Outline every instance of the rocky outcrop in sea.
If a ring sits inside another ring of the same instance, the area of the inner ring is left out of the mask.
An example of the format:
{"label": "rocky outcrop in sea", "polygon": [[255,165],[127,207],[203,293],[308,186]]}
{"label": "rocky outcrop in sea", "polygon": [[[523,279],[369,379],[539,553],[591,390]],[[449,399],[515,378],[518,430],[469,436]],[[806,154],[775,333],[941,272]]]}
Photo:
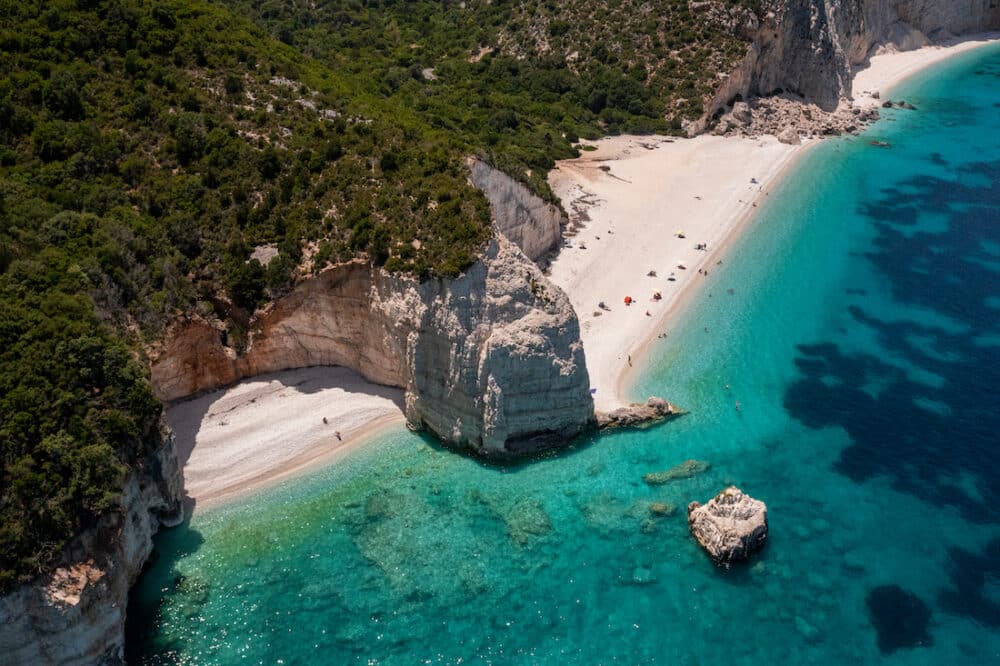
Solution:
{"label": "rocky outcrop in sea", "polygon": [[691,533],[714,560],[722,565],[749,558],[750,554],[763,546],[768,535],[767,509],[764,503],[745,494],[734,486],[727,488],[703,505],[692,501],[688,507],[688,520]]}

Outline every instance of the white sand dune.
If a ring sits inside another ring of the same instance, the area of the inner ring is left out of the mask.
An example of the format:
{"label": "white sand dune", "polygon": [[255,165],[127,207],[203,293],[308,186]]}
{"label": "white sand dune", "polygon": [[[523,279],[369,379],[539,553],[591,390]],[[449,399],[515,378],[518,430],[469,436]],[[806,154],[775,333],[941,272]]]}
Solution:
{"label": "white sand dune", "polygon": [[330,456],[343,454],[373,429],[387,423],[402,424],[403,391],[369,383],[353,371],[338,367],[315,367],[263,375],[230,387],[170,405],[167,411],[167,419],[173,431],[184,474],[186,494],[201,508],[263,484],[283,478]]}

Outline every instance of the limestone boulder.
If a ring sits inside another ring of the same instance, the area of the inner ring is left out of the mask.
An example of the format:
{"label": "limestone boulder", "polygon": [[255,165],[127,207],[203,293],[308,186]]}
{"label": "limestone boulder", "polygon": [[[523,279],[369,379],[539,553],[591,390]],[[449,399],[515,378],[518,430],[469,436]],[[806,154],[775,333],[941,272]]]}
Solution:
{"label": "limestone boulder", "polygon": [[703,505],[692,501],[688,507],[688,522],[692,534],[700,544],[717,563],[728,565],[733,562],[747,559],[755,551],[764,545],[768,533],[767,510],[765,503],[747,495],[735,486],[727,488]]}

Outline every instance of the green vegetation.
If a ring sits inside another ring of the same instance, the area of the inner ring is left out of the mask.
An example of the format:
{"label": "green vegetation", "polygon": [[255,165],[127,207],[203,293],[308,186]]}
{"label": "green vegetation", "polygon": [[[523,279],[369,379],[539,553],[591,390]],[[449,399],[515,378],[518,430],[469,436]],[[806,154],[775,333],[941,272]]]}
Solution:
{"label": "green vegetation", "polygon": [[398,118],[406,116],[445,131],[457,145],[487,156],[489,160],[548,198],[546,174],[556,160],[576,155],[571,145],[580,139],[620,133],[681,134],[682,122],[699,118],[716,82],[716,72],[729,72],[746,50],[746,43],[729,32],[732,19],[758,10],[755,0],[730,0],[692,5],[686,0],[547,1],[469,0],[465,3],[419,0],[403,2],[338,0],[307,5],[260,0],[220,0],[309,56],[359,81],[358,91],[394,103]]}
{"label": "green vegetation", "polygon": [[[429,130],[383,121],[390,113],[355,106],[352,85],[220,8],[197,2],[142,3],[137,0],[4,4],[0,38],[0,374],[0,588],[39,572],[74,534],[116,503],[125,471],[154,430],[160,410],[139,362],[126,350],[156,337],[175,313],[198,308],[226,319],[237,332],[257,305],[288,290],[303,261],[311,256],[313,267],[365,253],[377,264],[422,275],[454,275],[470,263],[489,234],[486,200],[467,184],[461,154]],[[281,252],[266,268],[249,258],[254,245],[274,242]]]}
{"label": "green vegetation", "polygon": [[[424,277],[456,275],[472,262],[490,235],[488,203],[467,181],[464,159],[476,153],[550,198],[545,174],[555,160],[579,154],[573,144],[608,133],[680,132],[681,122],[699,117],[717,71],[724,71],[743,53],[743,44],[725,31],[731,14],[757,9],[737,1],[692,6],[685,0],[595,2],[333,0],[321,3],[289,3],[278,0],[51,0],[35,4],[0,0],[0,358],[0,592],[45,570],[75,534],[118,505],[124,476],[157,444],[160,406],[151,393],[141,351],[178,312],[196,312],[221,318],[239,342],[256,307],[287,292],[299,277],[336,262],[363,255],[384,268]],[[273,244],[279,253],[265,266],[250,256],[261,244]]]}

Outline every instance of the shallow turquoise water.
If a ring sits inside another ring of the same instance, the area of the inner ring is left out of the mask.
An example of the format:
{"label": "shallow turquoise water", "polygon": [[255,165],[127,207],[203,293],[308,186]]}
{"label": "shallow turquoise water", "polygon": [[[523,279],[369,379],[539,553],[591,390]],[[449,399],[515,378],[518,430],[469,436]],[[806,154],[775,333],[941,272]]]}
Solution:
{"label": "shallow turquoise water", "polygon": [[[634,393],[666,395],[692,413],[663,427],[588,439],[565,453],[513,467],[487,467],[404,431],[393,432],[345,462],[225,508],[211,511],[157,538],[158,560],[139,585],[129,610],[130,659],[147,663],[423,663],[738,664],[825,663],[1000,664],[1000,391],[1000,48],[990,47],[952,60],[909,82],[893,96],[915,103],[919,112],[892,111],[862,139],[830,141],[807,155],[794,175],[769,197],[746,235],[659,348]],[[687,533],[684,506],[693,499],[703,501],[731,482],[769,503],[770,543],[749,565],[720,570],[707,559]],[[689,458],[712,464],[703,474],[655,488],[642,483],[644,473],[670,468]],[[902,594],[871,610],[872,590],[893,584]],[[647,508],[652,500],[677,505],[676,515],[655,518]],[[891,150],[867,145],[870,137],[891,141]]]}

